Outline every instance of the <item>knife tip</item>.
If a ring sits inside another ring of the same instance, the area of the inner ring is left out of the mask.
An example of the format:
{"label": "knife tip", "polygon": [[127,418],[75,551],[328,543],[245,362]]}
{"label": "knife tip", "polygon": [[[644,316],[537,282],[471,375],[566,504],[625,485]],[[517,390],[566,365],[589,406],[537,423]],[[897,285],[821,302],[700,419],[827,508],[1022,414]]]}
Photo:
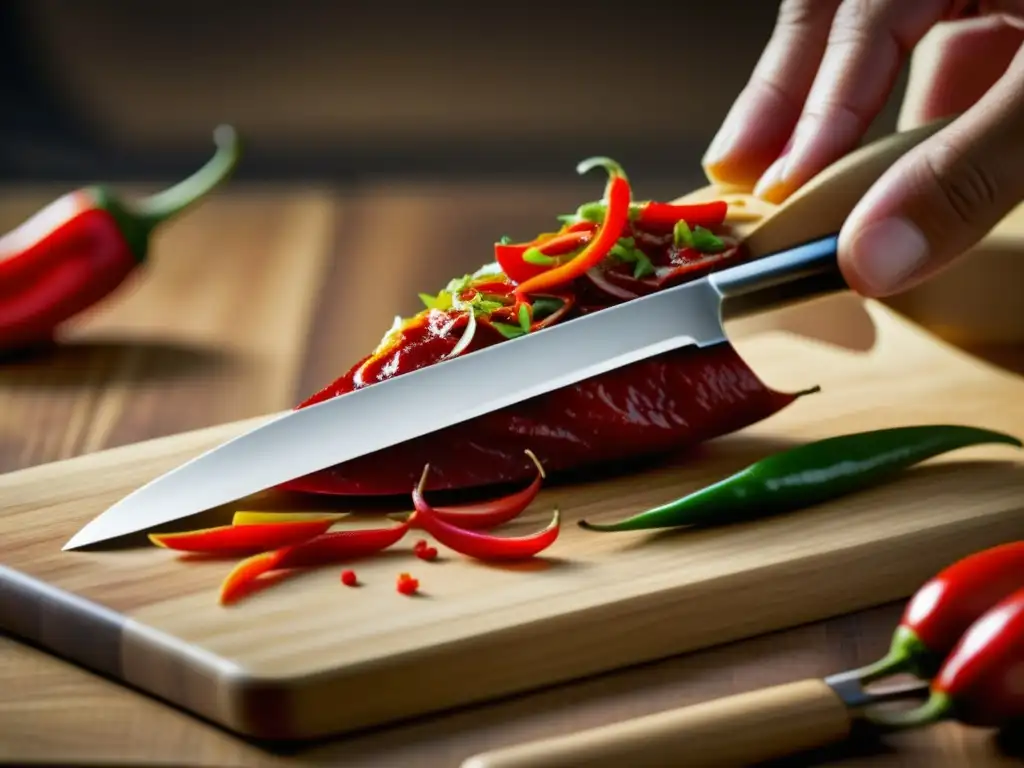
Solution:
{"label": "knife tip", "polygon": [[86,526],[69,539],[62,548],[62,551],[70,551],[79,549],[83,547],[101,540],[101,536],[90,535],[89,530],[90,526]]}

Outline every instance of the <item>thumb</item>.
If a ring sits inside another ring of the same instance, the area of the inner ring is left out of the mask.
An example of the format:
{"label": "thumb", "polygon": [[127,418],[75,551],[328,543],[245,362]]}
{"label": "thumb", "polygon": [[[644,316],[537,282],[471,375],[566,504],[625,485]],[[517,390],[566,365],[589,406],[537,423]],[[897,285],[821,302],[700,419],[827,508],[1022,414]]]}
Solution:
{"label": "thumb", "polygon": [[903,157],[878,180],[850,214],[839,236],[839,263],[848,284],[855,292],[876,298],[902,292],[927,279],[977,243],[1024,198],[1024,50],[1022,46],[1002,78],[965,113]]}

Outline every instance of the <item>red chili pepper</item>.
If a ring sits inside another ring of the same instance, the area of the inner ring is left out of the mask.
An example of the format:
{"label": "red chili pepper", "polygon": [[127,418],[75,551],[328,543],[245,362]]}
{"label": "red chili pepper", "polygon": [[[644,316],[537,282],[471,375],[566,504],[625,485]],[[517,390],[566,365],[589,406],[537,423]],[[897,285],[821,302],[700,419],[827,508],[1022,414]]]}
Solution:
{"label": "red chili pepper", "polygon": [[638,225],[648,230],[671,232],[676,223],[682,220],[692,227],[700,226],[708,229],[719,226],[724,222],[728,209],[728,204],[724,201],[714,201],[706,203],[677,204],[649,202],[642,206],[635,220]]}
{"label": "red chili pepper", "polygon": [[130,205],[120,200],[106,187],[96,186],[69,192],[46,207],[0,239],[0,347],[21,348],[51,341],[60,324],[111,294],[146,258],[151,231],[211,191],[230,174],[238,160],[239,150],[234,130],[224,125],[214,133],[219,148],[211,161],[191,177],[164,192]]}
{"label": "red chili pepper", "polygon": [[946,659],[931,685],[931,695],[925,703],[913,710],[873,716],[875,722],[895,729],[924,726],[952,717],[969,726],[998,728],[1013,722],[1024,721],[1024,588],[1012,593],[987,611],[972,624]]}
{"label": "red chili pepper", "polygon": [[347,586],[353,587],[358,584],[357,576],[353,570],[344,570],[341,574],[340,579],[343,584]]}
{"label": "red chili pepper", "polygon": [[376,553],[389,547],[401,539],[410,528],[409,520],[388,528],[346,530],[326,533],[303,542],[255,555],[244,560],[235,567],[222,582],[220,597],[222,603],[231,602],[246,590],[253,581],[269,571],[296,568],[313,567],[335,563]]}
{"label": "red chili pepper", "polygon": [[622,235],[628,221],[631,192],[628,180],[620,167],[608,158],[593,158],[579,164],[577,171],[582,174],[598,166],[604,167],[609,175],[605,196],[608,202],[607,212],[597,233],[580,254],[567,263],[550,269],[519,284],[516,289],[517,295],[521,296],[548,291],[571,282],[604,259]]}
{"label": "red chili pepper", "polygon": [[883,659],[859,671],[862,681],[867,684],[888,675],[907,672],[930,680],[970,626],[987,611],[1008,595],[1024,587],[1024,540],[994,547],[964,558],[943,570],[920,588],[908,603],[893,638],[890,650]]}
{"label": "red chili pepper", "polygon": [[533,557],[554,543],[560,533],[560,515],[556,508],[550,524],[538,532],[520,537],[495,537],[453,525],[439,518],[424,498],[423,491],[430,465],[424,467],[420,482],[414,488],[412,496],[415,510],[408,522],[425,530],[442,544],[463,555],[483,560],[515,560]]}
{"label": "red chili pepper", "polygon": [[191,553],[212,553],[236,556],[259,553],[308,540],[325,533],[335,521],[331,519],[232,525],[175,533],[150,534],[148,538],[157,546]]}

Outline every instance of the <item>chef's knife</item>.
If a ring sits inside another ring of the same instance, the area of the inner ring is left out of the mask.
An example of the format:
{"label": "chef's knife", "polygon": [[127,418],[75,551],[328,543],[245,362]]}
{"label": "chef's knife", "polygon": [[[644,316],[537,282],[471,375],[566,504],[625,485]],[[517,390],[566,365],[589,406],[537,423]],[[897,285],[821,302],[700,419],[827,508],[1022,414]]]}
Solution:
{"label": "chef's knife", "polygon": [[[735,300],[742,314],[845,287],[836,262],[837,237],[830,236],[681,285],[464,355],[428,366],[280,416],[203,454],[133,492],[86,525],[63,548],[72,549],[146,529],[204,511],[310,473],[417,437],[667,351],[690,345],[705,347],[726,341],[721,308],[723,299]],[[498,368],[502,371],[501,387],[482,386]]]}
{"label": "chef's knife", "polygon": [[[128,495],[82,528],[63,548],[73,549],[148,529],[222,505],[316,471],[351,460],[662,353],[690,345],[704,347],[725,342],[723,303],[730,315],[759,311],[845,288],[836,260],[838,227],[859,195],[901,154],[936,130],[934,124],[913,132],[897,134],[862,148],[835,165],[841,170],[830,175],[828,169],[806,185],[829,204],[823,214],[807,216],[805,230],[826,236],[766,255],[753,249],[758,258],[697,280],[451,359],[280,416],[195,458]],[[782,222],[774,231],[765,221],[751,235],[772,242],[772,232],[794,231],[794,218],[781,215],[792,207],[788,200],[771,219]],[[481,386],[497,368],[502,370],[501,387]],[[808,214],[807,195],[798,193],[792,200]],[[822,222],[835,222],[834,229],[821,232]]]}

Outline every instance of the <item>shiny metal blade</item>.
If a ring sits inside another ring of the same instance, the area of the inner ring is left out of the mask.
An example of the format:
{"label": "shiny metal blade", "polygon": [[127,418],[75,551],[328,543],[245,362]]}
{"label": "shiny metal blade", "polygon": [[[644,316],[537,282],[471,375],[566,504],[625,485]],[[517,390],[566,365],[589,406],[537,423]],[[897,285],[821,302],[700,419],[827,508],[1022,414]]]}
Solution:
{"label": "shiny metal blade", "polygon": [[705,278],[591,314],[454,359],[438,363],[284,415],[203,454],[133,492],[86,525],[64,547],[65,551],[137,532],[210,509],[310,473],[421,436],[629,364],[687,345],[707,346],[726,340],[721,313],[722,295],[711,279]]}

